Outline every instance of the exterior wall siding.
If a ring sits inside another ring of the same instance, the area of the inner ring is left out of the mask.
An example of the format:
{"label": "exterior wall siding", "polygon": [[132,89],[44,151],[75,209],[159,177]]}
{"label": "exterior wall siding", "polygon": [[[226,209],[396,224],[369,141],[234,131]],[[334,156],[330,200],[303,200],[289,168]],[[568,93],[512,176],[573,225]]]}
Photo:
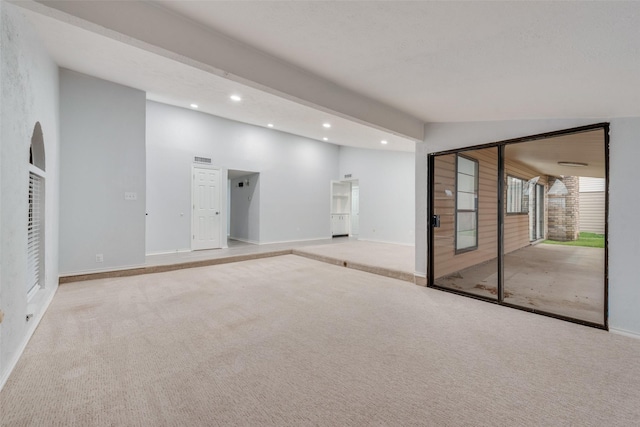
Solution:
{"label": "exterior wall siding", "polygon": [[600,234],[604,234],[605,230],[605,194],[604,190],[599,192],[580,192],[580,219],[579,232],[590,232]]}
{"label": "exterior wall siding", "polygon": [[[434,173],[434,210],[440,217],[440,228],[436,229],[434,237],[434,278],[442,277],[471,266],[495,259],[497,255],[497,218],[498,214],[497,197],[497,148],[489,148],[461,153],[466,157],[478,160],[479,170],[478,207],[478,246],[476,250],[455,254],[455,164],[456,154],[440,156],[436,157]],[[529,214],[505,215],[504,233],[505,243],[505,254],[529,245]],[[505,163],[506,174],[529,180],[540,175],[539,183],[545,185],[545,194],[547,187],[547,177],[521,163],[510,160]],[[506,176],[505,178],[505,198],[506,196]]]}
{"label": "exterior wall siding", "polygon": [[[529,214],[505,214],[504,237],[504,252],[507,254],[530,244],[529,227]],[[514,176],[528,181],[538,176],[540,177],[538,181],[539,184],[545,185],[545,195],[548,189],[547,181],[547,177],[535,170],[517,161],[508,159],[508,146],[506,150],[507,159],[505,159],[505,175]],[[544,235],[547,236],[547,205],[545,196],[545,231]],[[506,178],[505,176],[504,193],[504,200],[506,200]]]}
{"label": "exterior wall siding", "polygon": [[450,155],[438,157],[435,170],[435,178],[436,186],[434,196],[435,211],[440,215],[441,225],[434,237],[434,249],[435,253],[434,266],[435,278],[444,276],[469,266],[493,259],[497,256],[497,152],[494,148],[464,153],[464,156],[478,160],[479,170],[478,195],[478,245],[477,249],[457,254],[455,250],[455,155]]}

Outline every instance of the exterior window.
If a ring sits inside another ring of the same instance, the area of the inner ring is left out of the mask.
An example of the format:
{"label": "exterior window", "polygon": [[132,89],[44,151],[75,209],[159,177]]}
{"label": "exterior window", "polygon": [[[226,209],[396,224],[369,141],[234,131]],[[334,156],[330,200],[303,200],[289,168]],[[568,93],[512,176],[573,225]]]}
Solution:
{"label": "exterior window", "polygon": [[478,161],[458,155],[456,169],[456,253],[472,250],[478,248],[478,190],[479,170]]}
{"label": "exterior window", "polygon": [[528,213],[528,192],[529,186],[528,181],[511,176],[507,176],[507,201],[506,206],[507,210],[507,214],[524,214]]}

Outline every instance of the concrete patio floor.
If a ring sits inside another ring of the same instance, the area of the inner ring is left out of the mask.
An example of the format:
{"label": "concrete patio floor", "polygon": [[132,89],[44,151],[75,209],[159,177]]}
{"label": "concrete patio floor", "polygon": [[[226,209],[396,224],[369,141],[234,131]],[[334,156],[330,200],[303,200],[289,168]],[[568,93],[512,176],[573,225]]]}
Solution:
{"label": "concrete patio floor", "polygon": [[[504,264],[505,302],[527,308],[599,324],[604,324],[604,249],[555,245],[539,244],[517,250],[506,255]],[[497,299],[497,263],[495,259],[437,279],[436,285],[494,299]]]}

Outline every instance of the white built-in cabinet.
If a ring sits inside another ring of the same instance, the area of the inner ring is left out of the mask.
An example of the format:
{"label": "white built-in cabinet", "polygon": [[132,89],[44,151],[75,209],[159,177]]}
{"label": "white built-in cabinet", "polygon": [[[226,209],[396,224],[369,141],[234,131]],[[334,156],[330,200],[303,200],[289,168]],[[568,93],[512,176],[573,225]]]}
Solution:
{"label": "white built-in cabinet", "polygon": [[331,232],[332,236],[348,236],[350,232],[351,195],[351,182],[344,182],[332,181],[331,186]]}

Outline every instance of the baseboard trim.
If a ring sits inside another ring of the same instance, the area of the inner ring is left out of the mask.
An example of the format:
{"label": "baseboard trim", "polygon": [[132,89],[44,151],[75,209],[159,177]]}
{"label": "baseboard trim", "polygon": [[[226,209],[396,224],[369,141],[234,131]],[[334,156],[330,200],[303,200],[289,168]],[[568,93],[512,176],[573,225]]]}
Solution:
{"label": "baseboard trim", "polygon": [[24,338],[17,350],[14,353],[12,358],[8,364],[8,368],[0,378],[0,392],[1,392],[24,352],[29,342],[36,330],[49,307],[57,290],[57,287],[56,290],[52,291],[45,297],[44,302],[41,306],[38,312],[31,320],[32,324],[30,325]]}
{"label": "baseboard trim", "polygon": [[640,339],[640,335],[639,333],[626,330],[622,329],[612,328],[610,326],[609,331],[612,333],[632,338],[636,339]]}

